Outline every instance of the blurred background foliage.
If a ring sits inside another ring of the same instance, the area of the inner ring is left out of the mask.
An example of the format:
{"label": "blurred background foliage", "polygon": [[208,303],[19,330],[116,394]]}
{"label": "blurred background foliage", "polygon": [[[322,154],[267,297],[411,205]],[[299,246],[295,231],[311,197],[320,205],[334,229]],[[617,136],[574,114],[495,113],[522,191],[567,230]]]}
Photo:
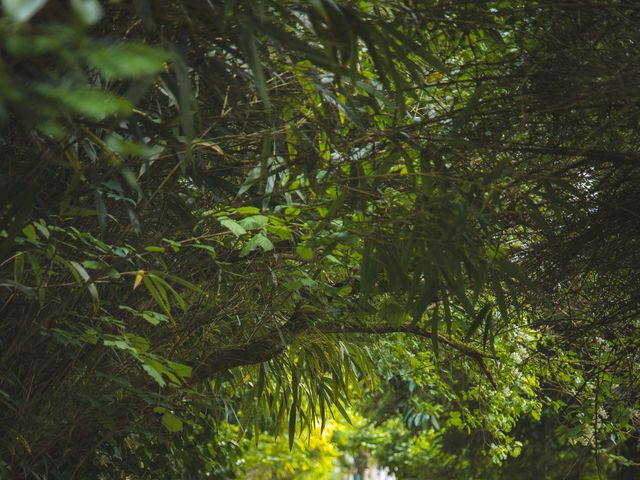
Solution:
{"label": "blurred background foliage", "polygon": [[3,0],[0,27],[0,323],[0,477],[50,479],[289,478],[318,477],[341,456],[365,454],[403,478],[636,478],[638,469],[638,356],[639,254],[638,123],[640,119],[638,6],[631,2],[410,1],[258,0],[103,1],[93,0]]}

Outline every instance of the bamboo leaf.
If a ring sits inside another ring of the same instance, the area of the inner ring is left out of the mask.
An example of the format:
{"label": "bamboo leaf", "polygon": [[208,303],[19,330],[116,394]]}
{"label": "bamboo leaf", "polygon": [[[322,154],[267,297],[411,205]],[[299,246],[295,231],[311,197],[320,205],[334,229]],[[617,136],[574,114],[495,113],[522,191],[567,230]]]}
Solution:
{"label": "bamboo leaf", "polygon": [[241,44],[245,58],[253,74],[255,83],[260,97],[264,104],[266,112],[271,112],[271,105],[268,93],[263,67],[259,57],[256,41],[253,31],[249,27],[245,27],[241,33]]}
{"label": "bamboo leaf", "polygon": [[487,303],[478,313],[474,319],[467,332],[465,336],[465,341],[468,341],[474,334],[485,319],[485,316],[490,312],[491,308],[491,304]]}

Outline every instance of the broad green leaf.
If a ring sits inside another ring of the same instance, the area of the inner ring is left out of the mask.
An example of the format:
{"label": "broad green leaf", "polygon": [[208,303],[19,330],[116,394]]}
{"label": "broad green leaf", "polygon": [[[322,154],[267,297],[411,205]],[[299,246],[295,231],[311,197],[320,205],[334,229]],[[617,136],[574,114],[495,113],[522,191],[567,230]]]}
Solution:
{"label": "broad green leaf", "polygon": [[161,71],[168,58],[168,54],[158,48],[138,43],[133,43],[129,42],[116,45],[108,46],[89,46],[87,56],[88,62],[93,66],[106,78],[131,78],[143,76],[154,75]]}
{"label": "broad green leaf", "polygon": [[255,250],[259,247],[265,252],[272,251],[274,247],[271,241],[265,236],[261,233],[259,233],[254,236],[247,242],[245,244],[240,253],[240,257],[244,257]]}
{"label": "broad green leaf", "polygon": [[272,224],[270,223],[267,227],[267,232],[276,236],[282,240],[289,240],[291,237],[291,230],[288,226],[284,225],[276,224]]}
{"label": "broad green leaf", "polygon": [[296,251],[301,258],[308,261],[313,260],[314,256],[314,252],[312,248],[306,245],[297,245],[296,247]]}
{"label": "broad green leaf", "polygon": [[182,431],[183,427],[183,423],[181,419],[172,413],[167,412],[162,415],[162,423],[169,432],[178,432]]}
{"label": "broad green leaf", "polygon": [[170,368],[181,378],[185,379],[190,377],[192,373],[192,367],[181,363],[171,361],[167,361]]}
{"label": "broad green leaf", "polygon": [[28,240],[32,241],[36,241],[37,239],[36,229],[35,229],[34,225],[30,224],[23,228],[22,232]]}
{"label": "broad green leaf", "polygon": [[45,30],[42,34],[38,35],[24,30],[18,30],[6,38],[3,46],[12,56],[24,58],[33,58],[41,55],[50,54],[65,48],[72,42],[74,37],[73,29],[57,29]]}
{"label": "broad green leaf", "polygon": [[161,323],[168,321],[168,317],[162,313],[151,311],[144,311],[142,314],[143,319],[155,326]]}
{"label": "broad green leaf", "polygon": [[86,269],[96,270],[100,268],[100,263],[94,260],[85,260],[81,262],[82,266]]}
{"label": "broad green leaf", "polygon": [[236,236],[238,237],[247,233],[245,229],[236,221],[227,217],[223,217],[219,219],[219,222]]}
{"label": "broad green leaf", "polygon": [[238,224],[242,226],[246,231],[262,229],[266,227],[269,222],[269,217],[262,215],[252,215],[238,221]]}
{"label": "broad green leaf", "polygon": [[86,116],[92,119],[100,121],[111,115],[126,115],[130,113],[132,109],[132,105],[128,100],[99,89],[83,87],[78,88],[70,87],[54,87],[44,84],[40,84],[36,86],[37,91],[50,99],[63,105],[76,114]]}
{"label": "broad green leaf", "polygon": [[98,332],[94,329],[87,329],[80,337],[80,339],[90,344],[95,345],[98,343]]}
{"label": "broad green leaf", "polygon": [[44,238],[49,239],[50,237],[50,232],[43,220],[32,223]]}
{"label": "broad green leaf", "polygon": [[235,212],[239,215],[253,215],[258,214],[260,213],[260,209],[256,207],[246,206],[245,207],[241,207],[236,209]]}
{"label": "broad green leaf", "polygon": [[110,347],[114,347],[120,350],[131,350],[131,347],[126,340],[118,339],[104,339],[103,342],[104,346]]}
{"label": "broad green leaf", "polygon": [[[162,376],[161,372],[162,368],[160,364],[157,362],[152,361],[144,360],[142,367],[160,386],[165,386],[166,383]],[[160,369],[156,368],[156,367],[160,366]]]}
{"label": "broad green leaf", "polygon": [[430,418],[432,424],[434,429],[437,431],[440,430],[440,426],[438,421],[436,417],[432,415]]}
{"label": "broad green leaf", "polygon": [[145,338],[138,335],[130,334],[126,334],[127,342],[136,353],[144,353],[149,351],[150,345],[149,341]]}
{"label": "broad green leaf", "polygon": [[85,25],[92,25],[101,19],[103,15],[103,8],[99,0],[71,0],[71,5],[73,9],[81,19]]}

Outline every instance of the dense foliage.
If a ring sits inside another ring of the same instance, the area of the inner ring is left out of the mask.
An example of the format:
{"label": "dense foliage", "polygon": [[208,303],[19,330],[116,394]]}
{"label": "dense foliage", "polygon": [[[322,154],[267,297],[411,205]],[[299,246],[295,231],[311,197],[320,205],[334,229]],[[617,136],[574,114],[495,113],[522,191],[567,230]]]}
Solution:
{"label": "dense foliage", "polygon": [[[279,470],[260,472],[264,454],[277,464],[283,456],[310,473],[340,449],[355,455],[365,450],[402,478],[433,477],[460,478],[635,478],[640,463],[638,247],[640,77],[640,9],[632,2],[417,1],[249,0],[114,1],[4,0],[0,28],[0,323],[0,476],[10,478],[211,478],[287,476]],[[348,418],[351,404],[362,427],[335,431],[335,448],[320,433],[331,419]],[[307,437],[317,442],[317,462],[286,451]]]}

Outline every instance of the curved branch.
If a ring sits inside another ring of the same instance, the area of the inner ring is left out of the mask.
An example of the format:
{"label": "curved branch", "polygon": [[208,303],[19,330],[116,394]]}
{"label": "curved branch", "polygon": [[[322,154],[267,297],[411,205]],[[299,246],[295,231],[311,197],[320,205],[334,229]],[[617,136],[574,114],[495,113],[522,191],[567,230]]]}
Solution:
{"label": "curved branch", "polygon": [[[287,321],[281,326],[277,326],[265,335],[253,341],[242,345],[224,348],[214,353],[208,357],[206,362],[195,368],[191,377],[191,382],[197,382],[209,378],[217,373],[237,367],[265,362],[279,355],[294,339],[307,333],[312,333],[310,330],[309,317],[297,307]],[[322,327],[321,332],[325,334],[368,334],[373,335],[401,333],[432,339],[432,331],[409,325],[391,326],[390,325],[358,326],[351,326],[347,325],[328,329]],[[496,384],[491,373],[486,366],[485,359],[492,359],[492,356],[479,351],[467,345],[442,334],[437,334],[438,341],[463,354],[476,362],[478,366],[495,389]]]}
{"label": "curved branch", "polygon": [[[432,339],[432,331],[427,329],[423,329],[416,326],[408,325],[393,326],[387,325],[375,325],[373,326],[343,326],[333,331],[323,331],[323,333],[350,334],[386,334],[401,333],[423,337]],[[475,361],[482,372],[487,378],[493,387],[498,388],[491,373],[486,366],[485,359],[493,359],[494,357],[477,350],[467,345],[442,334],[437,334],[438,341],[454,349]]]}
{"label": "curved branch", "polygon": [[266,362],[280,354],[290,344],[309,327],[309,318],[307,314],[300,311],[300,304],[284,324],[276,327],[257,339],[244,344],[220,349],[208,356],[205,362],[195,367],[190,378],[190,383],[196,383],[210,378],[217,373],[236,367]]}

